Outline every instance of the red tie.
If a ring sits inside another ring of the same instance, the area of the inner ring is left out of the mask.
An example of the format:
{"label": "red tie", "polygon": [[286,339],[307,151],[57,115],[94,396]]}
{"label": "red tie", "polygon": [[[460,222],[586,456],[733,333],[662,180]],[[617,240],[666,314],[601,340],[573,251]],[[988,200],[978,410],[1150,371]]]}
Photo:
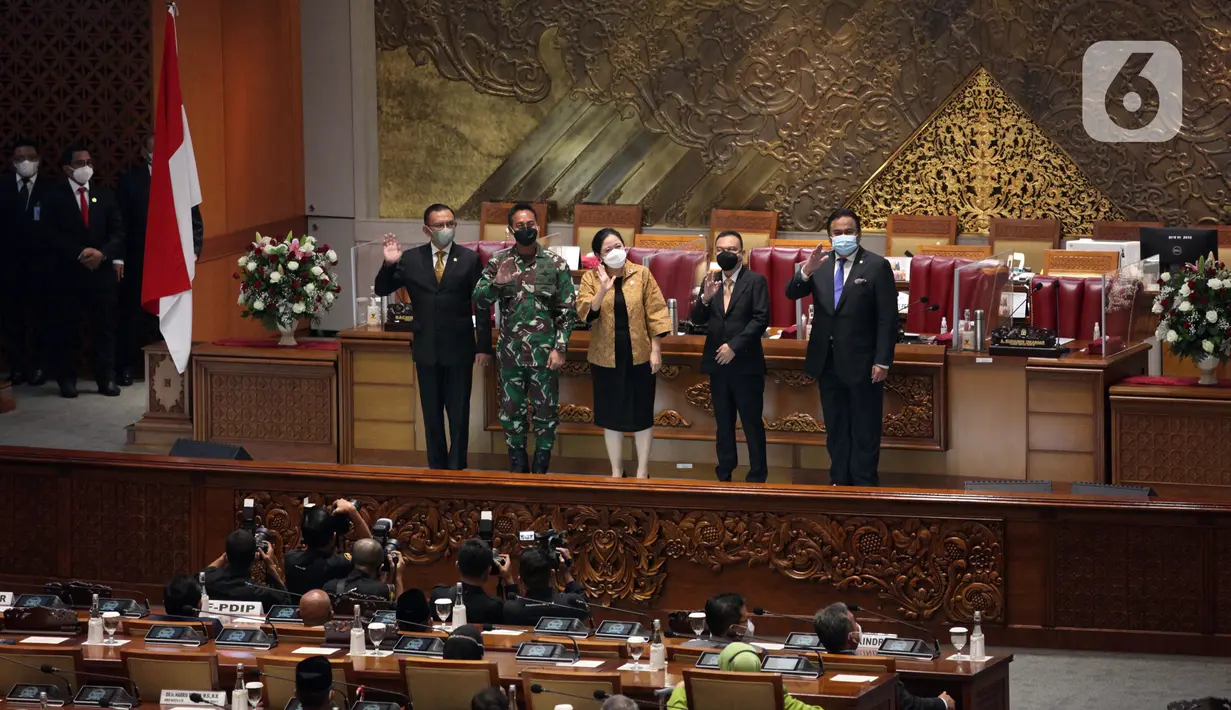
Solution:
{"label": "red tie", "polygon": [[89,226],[89,207],[86,196],[87,192],[86,188],[82,187],[78,188],[79,200],[79,205],[84,225],[88,228]]}

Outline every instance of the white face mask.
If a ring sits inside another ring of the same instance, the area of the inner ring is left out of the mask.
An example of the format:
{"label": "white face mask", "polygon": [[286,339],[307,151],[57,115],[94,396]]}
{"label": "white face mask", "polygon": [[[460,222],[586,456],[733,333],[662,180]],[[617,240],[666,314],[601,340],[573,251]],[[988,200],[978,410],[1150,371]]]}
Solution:
{"label": "white face mask", "polygon": [[755,636],[755,626],[753,621],[750,618],[747,622],[745,635],[750,636]]}
{"label": "white face mask", "polygon": [[607,266],[614,269],[622,268],[626,262],[627,258],[627,251],[622,248],[615,248],[608,252],[603,258],[603,263]]}
{"label": "white face mask", "polygon": [[14,162],[14,168],[18,175],[27,179],[31,178],[38,172],[39,161],[22,160]]}
{"label": "white face mask", "polygon": [[75,169],[72,174],[72,179],[79,185],[85,185],[89,182],[93,175],[93,168],[89,166],[83,166],[83,167]]}

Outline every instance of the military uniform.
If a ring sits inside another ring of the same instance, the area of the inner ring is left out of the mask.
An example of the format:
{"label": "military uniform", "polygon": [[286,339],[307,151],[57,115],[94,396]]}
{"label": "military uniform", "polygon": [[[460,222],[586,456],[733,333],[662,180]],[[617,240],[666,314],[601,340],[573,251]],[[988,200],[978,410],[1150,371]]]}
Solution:
{"label": "military uniform", "polygon": [[[540,245],[534,259],[528,261],[519,256],[515,247],[496,253],[486,266],[473,294],[475,305],[482,309],[499,302],[501,321],[496,357],[498,362],[501,393],[499,416],[509,449],[525,449],[528,426],[527,404],[532,407],[537,452],[550,452],[554,444],[557,422],[558,392],[558,373],[547,368],[548,357],[552,349],[564,353],[575,322],[575,290],[567,263]],[[512,279],[506,284],[497,284],[495,280],[500,264],[507,258],[514,258],[517,268]]]}

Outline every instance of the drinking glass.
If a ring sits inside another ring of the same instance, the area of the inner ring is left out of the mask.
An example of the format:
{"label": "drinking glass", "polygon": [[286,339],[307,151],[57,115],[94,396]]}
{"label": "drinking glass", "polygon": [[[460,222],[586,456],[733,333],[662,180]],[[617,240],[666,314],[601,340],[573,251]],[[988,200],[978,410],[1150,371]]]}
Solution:
{"label": "drinking glass", "polygon": [[965,627],[951,627],[950,631],[952,644],[958,652],[954,658],[957,661],[965,660],[968,658],[961,653],[966,644],[968,631]]}
{"label": "drinking glass", "polygon": [[699,640],[705,627],[706,619],[705,612],[698,612],[689,613],[689,620],[692,630],[697,638]]}
{"label": "drinking glass", "polygon": [[381,656],[380,645],[384,638],[386,631],[386,625],[381,622],[374,622],[369,624],[368,629],[369,637],[375,647],[371,655]]}
{"label": "drinking glass", "polygon": [[446,619],[450,616],[452,605],[453,603],[451,599],[444,598],[440,598],[435,601],[435,612],[437,617],[445,628],[449,628],[449,625],[445,623]]}
{"label": "drinking glass", "polygon": [[263,683],[258,681],[245,683],[245,688],[247,692],[247,700],[250,710],[255,710],[260,706],[263,688]]}
{"label": "drinking glass", "polygon": [[642,669],[639,663],[639,659],[643,653],[646,640],[644,637],[635,636],[628,638],[628,642],[629,653],[634,662],[632,669],[635,672]]}
{"label": "drinking glass", "polygon": [[121,616],[119,612],[111,611],[102,613],[103,624],[107,637],[103,644],[108,645],[118,645],[114,639],[114,635],[118,629]]}

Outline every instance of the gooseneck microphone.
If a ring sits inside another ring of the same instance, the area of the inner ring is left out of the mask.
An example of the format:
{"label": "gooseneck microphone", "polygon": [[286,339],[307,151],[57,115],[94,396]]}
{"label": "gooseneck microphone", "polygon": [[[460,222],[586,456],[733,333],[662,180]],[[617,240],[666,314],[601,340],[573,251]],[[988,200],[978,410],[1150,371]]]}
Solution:
{"label": "gooseneck microphone", "polygon": [[941,654],[940,643],[936,635],[924,627],[912,623],[907,621],[891,617],[872,610],[861,607],[856,604],[846,604],[848,610],[852,612],[863,612],[883,620],[903,625],[921,632],[932,639],[933,643],[933,658],[939,658]]}
{"label": "gooseneck microphone", "polygon": [[54,667],[48,664],[43,664],[38,667],[39,671],[45,674],[52,675],[63,681],[65,683],[68,693],[68,699],[71,699],[75,694],[73,686],[67,677],[63,675],[60,669]]}
{"label": "gooseneck microphone", "polygon": [[578,695],[561,691],[546,688],[540,684],[535,683],[530,686],[531,693],[536,694],[541,694],[547,692],[552,694],[574,699],[589,701],[606,699],[609,695],[606,690],[598,689],[594,690],[591,696]]}
{"label": "gooseneck microphone", "polygon": [[570,611],[574,613],[581,612],[586,614],[586,617],[590,619],[591,625],[593,625],[593,620],[588,608],[588,602],[583,606],[565,605],[546,600],[540,600],[516,594],[512,594],[507,598],[514,601],[520,600],[529,605],[549,606]]}
{"label": "gooseneck microphone", "polygon": [[619,614],[629,615],[652,620],[656,618],[653,614],[631,610],[616,607],[602,604],[595,602],[587,602],[587,607],[591,609],[596,608],[605,610]]}
{"label": "gooseneck microphone", "polygon": [[[173,620],[188,621],[196,622],[200,624],[206,641],[210,640],[213,636],[211,629],[212,625],[204,619],[197,617],[165,613],[161,615]],[[194,607],[189,607],[188,610],[201,614],[201,610]]]}
{"label": "gooseneck microphone", "polygon": [[760,616],[768,616],[802,622],[812,623],[813,620],[812,616],[794,615],[775,612],[759,607],[757,607],[753,609],[753,614]]}
{"label": "gooseneck microphone", "polygon": [[188,695],[190,701],[199,705],[208,705],[214,707],[221,708],[224,710],[230,710],[225,705],[208,700],[199,692],[193,692]]}
{"label": "gooseneck microphone", "polygon": [[[292,592],[284,589],[280,589],[267,585],[258,584],[250,580],[245,581],[245,586],[288,596],[295,599],[300,599],[305,595]],[[332,601],[334,597],[333,595],[329,595]]]}
{"label": "gooseneck microphone", "polygon": [[1009,316],[1010,323],[1020,309],[1030,301],[1034,293],[1037,293],[1044,286],[1044,282],[1036,282],[1031,288],[1025,299],[1013,309]]}

